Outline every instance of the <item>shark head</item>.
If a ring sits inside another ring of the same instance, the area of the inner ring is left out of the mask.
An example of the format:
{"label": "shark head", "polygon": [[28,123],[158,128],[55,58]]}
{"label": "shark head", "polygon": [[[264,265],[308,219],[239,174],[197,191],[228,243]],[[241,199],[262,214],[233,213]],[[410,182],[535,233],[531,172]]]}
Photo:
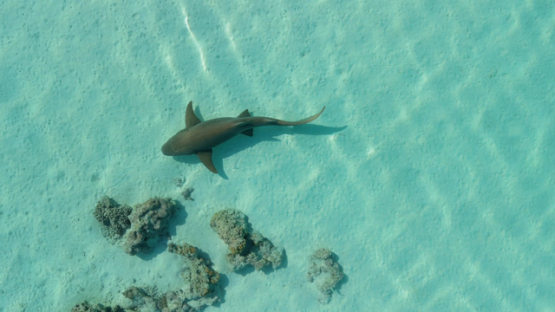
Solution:
{"label": "shark head", "polygon": [[162,146],[161,150],[164,155],[169,156],[187,155],[194,154],[195,152],[188,143],[188,136],[187,129],[183,129],[177,133],[172,137]]}
{"label": "shark head", "polygon": [[170,141],[168,141],[162,146],[161,150],[164,155],[169,156],[173,156],[175,155]]}

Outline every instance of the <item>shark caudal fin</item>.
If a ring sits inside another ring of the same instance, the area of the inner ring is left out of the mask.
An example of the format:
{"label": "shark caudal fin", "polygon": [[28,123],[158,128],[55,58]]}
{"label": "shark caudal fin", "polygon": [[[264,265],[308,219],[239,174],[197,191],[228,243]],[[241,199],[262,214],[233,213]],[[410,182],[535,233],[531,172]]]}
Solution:
{"label": "shark caudal fin", "polygon": [[325,109],[325,105],[322,110],[317,114],[308,118],[297,121],[292,122],[288,121],[278,120],[277,123],[278,125],[289,126],[294,126],[299,125],[306,124],[313,121],[319,117],[323,112]]}

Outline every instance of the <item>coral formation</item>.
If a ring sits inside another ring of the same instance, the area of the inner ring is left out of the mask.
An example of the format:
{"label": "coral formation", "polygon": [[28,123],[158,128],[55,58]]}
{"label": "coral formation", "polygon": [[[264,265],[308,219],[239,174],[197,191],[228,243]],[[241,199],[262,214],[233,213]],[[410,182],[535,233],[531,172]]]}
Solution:
{"label": "coral formation", "polygon": [[122,237],[127,229],[131,226],[131,222],[128,217],[132,213],[132,208],[127,205],[121,205],[111,198],[104,196],[97,204],[94,210],[94,216],[102,226],[102,232],[104,236],[111,240],[116,240]]}
{"label": "coral formation", "polygon": [[[162,311],[169,311],[167,303],[164,295],[159,295],[155,287],[147,287],[143,288],[133,286],[122,292],[123,296],[130,300],[131,300],[131,305],[128,307],[134,311],[147,311],[151,312]],[[170,310],[173,311],[178,311],[176,310]]]}
{"label": "coral formation", "polygon": [[226,209],[215,214],[211,219],[210,226],[228,246],[230,252],[227,256],[228,261],[233,267],[235,271],[239,270],[248,265],[252,265],[257,271],[271,264],[273,269],[280,267],[284,252],[283,248],[274,246],[270,241],[257,232],[253,231],[249,223],[246,215],[239,211],[234,209]]}
{"label": "coral formation", "polygon": [[314,252],[314,253],[310,258],[310,264],[307,277],[309,282],[314,282],[320,294],[319,293],[318,301],[323,304],[329,303],[333,291],[339,282],[343,279],[344,275],[338,263],[333,260],[334,255],[329,249],[321,248]]}
{"label": "coral formation", "polygon": [[194,198],[191,197],[191,195],[194,190],[194,188],[185,188],[181,193],[182,197],[183,195],[184,200],[187,200],[194,201]]}
{"label": "coral formation", "polygon": [[170,199],[166,199],[155,197],[142,204],[136,205],[132,213],[129,217],[132,225],[131,230],[126,236],[125,251],[133,256],[139,252],[149,252],[153,244],[158,241],[161,237],[167,236],[167,228],[169,220],[177,210],[177,203]]}
{"label": "coral formation", "polygon": [[137,205],[133,208],[127,205],[121,205],[109,197],[105,197],[100,200],[95,208],[94,213],[95,218],[101,223],[103,233],[105,237],[119,244],[123,244],[124,250],[129,254],[134,255],[140,252],[147,253],[159,239],[168,235],[167,230],[169,220],[177,210],[178,207],[176,202],[170,199],[165,199],[156,197],[149,200],[142,204]]}
{"label": "coral formation", "polygon": [[175,186],[178,188],[181,188],[183,186],[184,182],[185,181],[181,178],[175,178],[173,181]]}
{"label": "coral formation", "polygon": [[239,254],[243,252],[247,242],[246,238],[248,231],[248,226],[247,217],[240,211],[233,209],[227,209],[216,213],[212,218],[210,222],[211,227],[228,246],[231,254]]}
{"label": "coral formation", "polygon": [[[123,307],[118,305],[112,307],[99,304],[91,305],[86,301],[73,307],[72,312],[180,312],[200,311],[221,300],[220,274],[211,268],[211,261],[200,256],[196,248],[188,244],[178,245],[172,243],[168,244],[168,251],[182,256],[184,264],[181,274],[186,285],[180,289],[160,294],[155,287],[131,287],[122,293],[127,298],[131,300],[130,306]],[[103,197],[94,209],[94,216],[101,223],[104,236],[123,245],[126,252],[132,255],[142,252],[148,252],[160,238],[168,235],[168,221],[178,210],[177,201],[156,197],[132,208],[127,205],[121,205],[109,197]],[[247,216],[237,209],[225,209],[214,214],[209,225],[228,246],[227,260],[236,272],[250,265],[257,271],[269,266],[276,270],[281,264],[284,256],[284,249],[275,246],[258,232],[253,230]],[[309,282],[314,284],[319,293],[318,300],[324,304],[329,303],[333,292],[344,275],[338,263],[334,259],[338,258],[330,250],[323,248],[317,250],[311,255],[307,277]],[[182,195],[189,200],[193,189],[185,189]]]}
{"label": "coral formation", "polygon": [[119,306],[111,307],[106,307],[100,304],[93,305],[89,304],[86,300],[82,303],[78,304],[72,308],[71,312],[131,312],[132,310],[125,309]]}
{"label": "coral formation", "polygon": [[169,244],[169,251],[182,256],[185,265],[182,274],[185,284],[184,288],[173,291],[169,291],[160,295],[155,287],[130,287],[122,293],[124,297],[130,300],[130,305],[124,308],[117,306],[115,308],[105,307],[99,304],[92,306],[86,301],[74,307],[71,312],[181,312],[188,312],[201,311],[207,306],[212,305],[220,300],[219,289],[217,287],[220,277],[219,273],[215,271],[211,268],[211,260],[203,258],[199,256],[196,248],[187,244],[181,245]]}
{"label": "coral formation", "polygon": [[211,269],[211,260],[202,258],[198,254],[196,248],[190,245],[186,244],[181,245],[181,246],[170,243],[168,247],[169,252],[182,255],[185,261],[186,266],[181,275],[188,285],[188,288],[184,290],[190,300],[211,295],[217,299],[214,286],[218,283],[220,277],[219,273]]}
{"label": "coral formation", "polygon": [[159,295],[155,288],[151,287],[147,287],[143,288],[132,286],[122,293],[127,298],[131,300],[131,304],[124,312],[130,311],[145,312],[192,312],[201,311],[213,302],[211,299],[205,300],[205,297],[197,298],[196,300],[192,300],[184,290],[172,291]]}

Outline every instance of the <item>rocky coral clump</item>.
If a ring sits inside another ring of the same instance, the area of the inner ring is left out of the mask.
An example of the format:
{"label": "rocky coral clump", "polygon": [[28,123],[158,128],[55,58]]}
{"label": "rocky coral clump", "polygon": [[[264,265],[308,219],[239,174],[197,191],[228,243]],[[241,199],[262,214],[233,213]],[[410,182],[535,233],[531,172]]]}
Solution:
{"label": "rocky coral clump", "polygon": [[331,299],[332,292],[339,282],[343,279],[344,275],[338,263],[333,260],[334,255],[329,249],[322,248],[315,251],[314,253],[310,258],[310,265],[308,271],[307,278],[310,283],[314,282],[319,293],[318,301],[323,304],[327,304]]}
{"label": "rocky coral clump", "polygon": [[105,237],[118,245],[123,245],[124,250],[129,254],[134,255],[140,252],[145,253],[149,252],[153,245],[162,238],[168,236],[168,225],[170,218],[174,215],[178,208],[177,204],[174,200],[155,197],[142,204],[137,205],[133,208],[127,205],[120,205],[114,199],[107,197],[103,197],[97,204],[93,213],[96,219],[101,223],[102,231]]}
{"label": "rocky coral clump", "polygon": [[166,299],[165,294],[158,294],[156,287],[147,287],[143,288],[133,286],[122,292],[123,296],[132,301],[128,309],[132,311],[143,312],[180,311],[189,311],[187,310],[180,310],[176,309],[170,310]]}
{"label": "rocky coral clump", "polygon": [[[127,298],[131,300],[130,306],[128,307],[129,311],[138,312],[191,312],[202,311],[208,304],[206,302],[192,301],[185,294],[182,290],[168,292],[160,295],[154,287],[146,287],[144,288],[132,286],[122,293]],[[128,310],[123,311],[127,312]]]}
{"label": "rocky coral clump", "polygon": [[140,252],[147,252],[151,249],[153,244],[163,237],[168,235],[168,222],[177,210],[177,203],[169,198],[167,199],[155,197],[142,204],[136,205],[133,211],[129,217],[132,225],[131,230],[126,236],[125,251],[129,254],[134,255]]}
{"label": "rocky coral clump", "polygon": [[130,310],[117,306],[114,307],[104,306],[100,304],[92,305],[86,301],[82,303],[78,304],[72,308],[71,312],[132,312],[132,310]]}
{"label": "rocky coral clump", "polygon": [[131,300],[131,304],[129,308],[133,311],[148,312],[185,312],[200,311],[220,300],[216,287],[220,278],[220,274],[211,268],[211,260],[203,258],[199,256],[196,248],[187,244],[177,245],[169,243],[168,251],[183,256],[185,266],[181,275],[186,285],[181,289],[167,292],[163,294],[159,294],[154,287],[146,287],[144,288],[132,286],[122,293],[125,297]]}
{"label": "rocky coral clump", "polygon": [[228,246],[230,252],[227,256],[228,261],[233,267],[235,271],[239,270],[251,264],[257,271],[269,265],[274,269],[280,266],[283,258],[284,252],[283,248],[274,246],[270,241],[257,232],[252,231],[252,228],[248,222],[248,217],[236,209],[226,209],[215,214],[212,218],[210,224],[212,228],[218,235]]}
{"label": "rocky coral clump", "polygon": [[196,248],[188,244],[176,245],[170,243],[168,249],[170,252],[181,255],[184,262],[184,267],[182,275],[185,284],[182,289],[175,290],[164,293],[159,293],[155,287],[140,287],[132,286],[121,293],[124,297],[130,300],[129,304],[124,307],[119,306],[111,307],[99,304],[95,305],[91,305],[86,301],[74,307],[70,312],[194,312],[201,311],[208,306],[212,305],[220,300],[220,289],[216,287],[220,279],[220,274],[211,268],[211,260],[200,257]]}
{"label": "rocky coral clump", "polygon": [[182,255],[186,265],[181,275],[188,286],[184,291],[188,296],[189,299],[197,299],[201,297],[205,297],[215,295],[215,285],[220,281],[220,274],[211,268],[212,263],[209,259],[205,259],[199,256],[196,248],[187,244],[177,245],[170,243],[168,247],[168,251],[177,254]]}
{"label": "rocky coral clump", "polygon": [[121,205],[111,198],[105,196],[96,205],[93,215],[101,224],[103,236],[111,240],[115,240],[120,239],[131,225],[131,221],[128,218],[132,211],[131,207],[127,205]]}
{"label": "rocky coral clump", "polygon": [[246,216],[240,211],[233,209],[227,209],[216,213],[212,218],[210,222],[210,226],[227,245],[232,255],[233,254],[241,254],[245,248],[247,241],[246,237],[248,232],[248,222]]}

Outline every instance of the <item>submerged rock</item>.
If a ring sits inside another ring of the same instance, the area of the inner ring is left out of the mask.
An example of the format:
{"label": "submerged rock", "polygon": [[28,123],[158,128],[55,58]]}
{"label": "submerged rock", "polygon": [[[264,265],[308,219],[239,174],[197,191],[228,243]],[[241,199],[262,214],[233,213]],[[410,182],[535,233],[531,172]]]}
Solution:
{"label": "submerged rock", "polygon": [[190,312],[201,311],[208,306],[212,305],[220,301],[222,290],[218,285],[220,278],[220,274],[211,268],[212,263],[209,259],[201,257],[196,248],[190,245],[186,244],[181,245],[169,244],[168,251],[182,256],[184,266],[181,275],[183,278],[184,284],[181,289],[174,290],[163,293],[158,292],[157,287],[142,287],[132,286],[123,291],[122,295],[129,300],[128,304],[123,307],[119,306],[111,307],[99,304],[95,305],[91,305],[86,301],[74,307],[71,312]]}
{"label": "submerged rock", "polygon": [[196,298],[204,297],[210,294],[214,294],[214,286],[218,283],[220,276],[218,272],[214,271],[211,267],[212,263],[209,259],[205,259],[199,256],[195,247],[187,244],[177,245],[170,243],[168,247],[168,251],[177,254],[182,255],[185,262],[185,267],[181,275],[189,287],[186,291],[191,299]]}
{"label": "submerged rock", "polygon": [[184,262],[184,267],[181,275],[184,281],[184,287],[179,289],[160,294],[157,291],[154,287],[131,287],[122,293],[127,298],[131,300],[131,304],[128,308],[134,311],[147,312],[180,312],[201,311],[206,307],[212,305],[220,300],[219,292],[217,286],[220,279],[219,273],[213,270],[209,259],[205,259],[199,256],[196,248],[190,245],[186,244],[181,245],[169,244],[168,251],[181,255]]}
{"label": "submerged rock", "polygon": [[154,245],[161,239],[168,236],[168,222],[178,209],[177,203],[174,200],[155,197],[142,204],[137,205],[133,208],[127,205],[120,205],[114,200],[108,197],[104,197],[98,202],[93,213],[96,219],[101,223],[102,231],[105,237],[118,245],[123,245],[124,250],[129,254],[134,255],[140,252],[145,253],[149,252]]}
{"label": "submerged rock", "polygon": [[129,310],[116,305],[115,307],[105,306],[100,304],[92,305],[86,301],[82,303],[78,304],[72,308],[71,312],[132,312],[132,310]]}
{"label": "submerged rock", "polygon": [[129,217],[132,224],[131,229],[127,236],[125,246],[125,251],[133,256],[139,252],[149,252],[153,245],[162,238],[168,236],[168,225],[169,219],[173,216],[177,209],[177,204],[174,200],[155,197],[142,204],[136,205],[132,213]]}
{"label": "submerged rock", "polygon": [[238,254],[242,253],[246,246],[247,242],[248,226],[247,217],[240,211],[233,209],[227,209],[216,213],[212,218],[210,222],[211,227],[226,244],[227,244],[231,254]]}
{"label": "submerged rock", "polygon": [[226,209],[215,214],[212,218],[210,224],[212,228],[218,235],[228,246],[230,252],[227,256],[228,261],[233,267],[235,271],[239,270],[251,264],[257,271],[267,266],[271,265],[273,269],[278,268],[281,264],[284,254],[283,248],[274,246],[271,242],[259,233],[254,231],[248,222],[248,218],[241,211],[233,209]]}
{"label": "submerged rock", "polygon": [[112,198],[105,196],[96,205],[93,215],[101,225],[103,235],[110,240],[115,240],[120,239],[131,225],[131,221],[128,218],[132,211],[131,207],[127,205],[121,205]]}
{"label": "submerged rock", "polygon": [[310,258],[310,265],[308,271],[307,278],[310,283],[314,283],[319,293],[318,301],[323,304],[327,304],[331,299],[332,292],[339,282],[343,279],[344,275],[338,263],[333,260],[334,255],[329,249],[322,248],[315,251],[314,253]]}

